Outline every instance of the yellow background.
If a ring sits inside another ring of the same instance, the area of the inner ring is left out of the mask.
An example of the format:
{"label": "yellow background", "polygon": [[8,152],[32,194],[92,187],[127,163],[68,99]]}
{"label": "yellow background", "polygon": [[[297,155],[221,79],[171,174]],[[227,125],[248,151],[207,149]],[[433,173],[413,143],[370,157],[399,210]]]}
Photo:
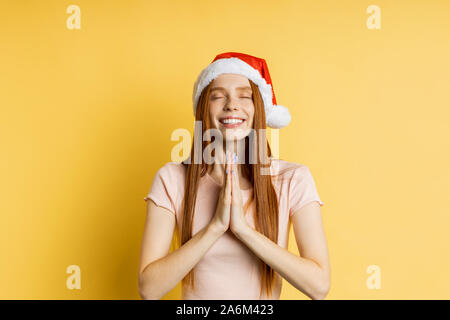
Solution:
{"label": "yellow background", "polygon": [[[0,251],[0,299],[140,299],[137,289],[137,274],[140,245],[145,219],[145,197],[156,171],[170,159],[171,150],[178,142],[170,140],[171,133],[178,128],[193,129],[191,96],[193,84],[199,72],[219,53],[229,51],[243,52],[267,59],[278,103],[288,107],[293,117],[291,124],[280,130],[280,158],[308,165],[315,179],[319,194],[325,205],[322,209],[332,268],[332,283],[328,299],[448,299],[450,279],[450,203],[449,198],[450,182],[450,94],[450,1],[78,1],[2,1],[0,5],[0,121],[1,152]],[[81,290],[66,289],[66,268],[73,264],[81,267]],[[72,4],[81,7],[81,30],[68,30],[66,8]],[[381,30],[369,30],[366,25],[368,5],[381,7]],[[369,265],[378,265],[381,271],[381,289],[369,290],[366,284]],[[281,299],[309,299],[285,280]],[[164,299],[180,299],[179,284]],[[289,250],[298,254],[292,229]]]}

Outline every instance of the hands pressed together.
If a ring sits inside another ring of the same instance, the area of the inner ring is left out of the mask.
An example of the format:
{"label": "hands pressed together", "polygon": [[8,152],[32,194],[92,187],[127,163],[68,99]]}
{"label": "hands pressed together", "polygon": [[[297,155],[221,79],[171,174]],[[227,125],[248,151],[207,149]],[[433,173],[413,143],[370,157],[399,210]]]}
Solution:
{"label": "hands pressed together", "polygon": [[239,182],[239,178],[237,170],[237,154],[232,154],[227,151],[225,169],[224,180],[218,201],[215,214],[211,222],[222,232],[226,232],[229,228],[236,235],[250,227],[244,215],[243,200]]}

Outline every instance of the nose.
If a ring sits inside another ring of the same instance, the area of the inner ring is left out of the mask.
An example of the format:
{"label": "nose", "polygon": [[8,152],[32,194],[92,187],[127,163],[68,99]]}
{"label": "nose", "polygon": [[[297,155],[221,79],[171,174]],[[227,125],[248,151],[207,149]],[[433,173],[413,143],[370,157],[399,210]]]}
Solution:
{"label": "nose", "polygon": [[238,104],[234,99],[230,98],[231,99],[227,99],[227,102],[224,107],[224,110],[238,110]]}

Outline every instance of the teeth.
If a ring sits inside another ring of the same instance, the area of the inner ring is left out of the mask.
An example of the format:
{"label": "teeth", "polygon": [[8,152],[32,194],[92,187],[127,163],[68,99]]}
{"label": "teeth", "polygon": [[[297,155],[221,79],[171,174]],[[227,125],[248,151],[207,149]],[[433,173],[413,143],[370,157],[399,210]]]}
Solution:
{"label": "teeth", "polygon": [[236,119],[224,119],[220,121],[225,124],[231,124],[242,123],[243,121],[244,120]]}

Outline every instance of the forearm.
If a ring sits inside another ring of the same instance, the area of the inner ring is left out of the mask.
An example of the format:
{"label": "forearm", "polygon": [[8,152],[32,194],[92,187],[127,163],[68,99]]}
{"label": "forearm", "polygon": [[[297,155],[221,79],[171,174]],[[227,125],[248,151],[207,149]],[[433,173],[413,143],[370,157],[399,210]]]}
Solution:
{"label": "forearm", "polygon": [[150,263],[144,269],[139,276],[139,291],[142,298],[146,300],[151,300],[160,299],[177,285],[185,276],[200,260],[213,244],[223,233],[223,232],[210,223],[209,225],[198,232],[188,241],[179,248],[166,256]]}
{"label": "forearm", "polygon": [[312,260],[306,259],[296,255],[283,248],[262,234],[250,227],[239,232],[236,236],[256,255],[285,279],[296,288],[312,299],[323,299],[328,291],[328,276],[322,268]]}

